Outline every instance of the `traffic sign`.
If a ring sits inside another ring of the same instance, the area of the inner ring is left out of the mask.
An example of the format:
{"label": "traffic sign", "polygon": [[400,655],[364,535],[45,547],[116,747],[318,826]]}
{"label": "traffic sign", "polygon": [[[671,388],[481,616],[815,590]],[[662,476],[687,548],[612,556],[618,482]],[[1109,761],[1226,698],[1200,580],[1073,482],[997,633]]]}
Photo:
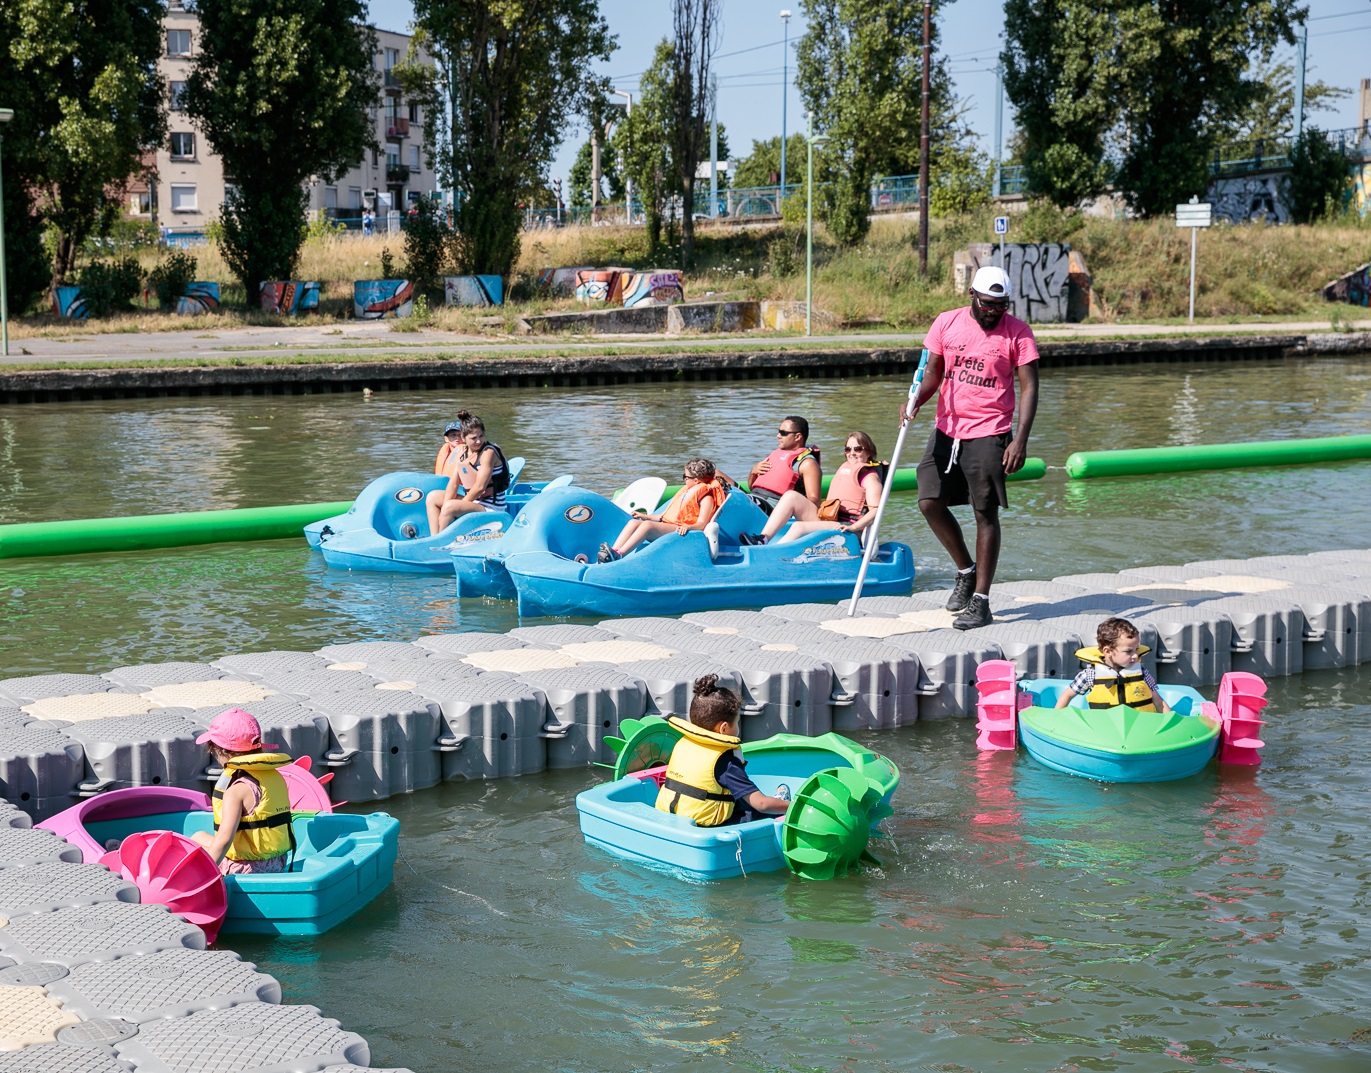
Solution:
{"label": "traffic sign", "polygon": [[1000,235],[1007,234],[1009,229],[1009,220],[1007,216],[999,216],[994,218],[994,227],[995,233]]}
{"label": "traffic sign", "polygon": [[1196,198],[1188,203],[1176,205],[1176,223],[1179,228],[1192,227],[1190,228],[1207,227],[1212,226],[1212,203],[1200,203]]}

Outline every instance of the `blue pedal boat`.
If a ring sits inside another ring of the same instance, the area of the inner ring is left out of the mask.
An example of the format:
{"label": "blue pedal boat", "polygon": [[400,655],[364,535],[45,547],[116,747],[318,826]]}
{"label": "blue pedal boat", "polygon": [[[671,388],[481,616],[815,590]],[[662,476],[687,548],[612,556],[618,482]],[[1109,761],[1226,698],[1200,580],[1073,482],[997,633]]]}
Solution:
{"label": "blue pedal boat", "polygon": [[[899,771],[889,759],[834,733],[812,737],[785,733],[741,745],[749,776],[765,794],[776,796],[783,786],[793,796],[786,816],[717,827],[698,827],[689,819],[654,808],[672,745],[679,734],[662,718],[649,715],[642,720],[625,720],[620,730],[629,737],[610,741],[621,749],[614,780],[582,792],[576,800],[581,830],[586,842],[615,855],[689,879],[714,880],[752,873],[790,870],[805,878],[826,879],[842,875],[862,862],[875,863],[865,852],[868,840],[879,821],[892,812],[889,802],[899,782]],[[631,770],[645,760],[653,766]]]}
{"label": "blue pedal boat", "polygon": [[[298,846],[289,872],[273,874],[223,876],[229,905],[221,932],[275,935],[320,935],[357,913],[390,885],[398,852],[399,821],[385,813],[356,814],[296,812],[291,823]],[[188,837],[197,831],[210,832],[214,828],[209,795],[188,789],[157,786],[111,790],[87,800],[39,824],[80,847],[86,862],[98,862],[110,841],[119,841],[136,832],[164,830]]]}

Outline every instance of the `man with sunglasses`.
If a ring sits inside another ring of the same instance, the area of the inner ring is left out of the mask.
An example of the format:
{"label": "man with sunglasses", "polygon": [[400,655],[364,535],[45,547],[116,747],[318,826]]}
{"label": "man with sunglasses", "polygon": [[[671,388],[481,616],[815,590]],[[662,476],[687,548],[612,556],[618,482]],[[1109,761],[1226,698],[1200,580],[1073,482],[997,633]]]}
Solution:
{"label": "man with sunglasses", "polygon": [[[1000,508],[1008,505],[1005,477],[1022,468],[1037,407],[1039,354],[1031,327],[1009,314],[1010,283],[1002,268],[987,266],[976,271],[970,289],[971,305],[943,313],[934,322],[923,342],[930,355],[919,393],[911,410],[901,409],[901,422],[910,420],[934,393],[938,394],[936,425],[917,470],[919,505],[929,527],[951,557],[957,571],[948,610],[956,612],[953,628],[966,631],[992,622],[989,594],[1001,548]],[[970,503],[976,520],[976,550],[974,560],[950,507]],[[1018,390],[1018,431],[1014,432],[1016,382]]]}
{"label": "man with sunglasses", "polygon": [[822,476],[819,449],[807,444],[809,429],[807,420],[798,416],[789,416],[782,419],[776,432],[777,448],[751,468],[747,480],[750,496],[768,515],[785,493],[797,489],[817,507],[822,501]]}

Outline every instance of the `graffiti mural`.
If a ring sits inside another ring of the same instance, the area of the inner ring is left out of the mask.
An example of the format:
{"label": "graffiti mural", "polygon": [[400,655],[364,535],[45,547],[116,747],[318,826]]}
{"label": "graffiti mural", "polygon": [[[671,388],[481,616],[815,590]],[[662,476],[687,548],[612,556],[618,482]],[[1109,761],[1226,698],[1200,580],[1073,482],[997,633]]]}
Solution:
{"label": "graffiti mural", "polygon": [[409,280],[362,280],[354,282],[354,318],[367,320],[382,319],[389,315],[398,318],[411,316],[414,286]]}
{"label": "graffiti mural", "polygon": [[260,302],[262,312],[289,315],[302,311],[313,311],[319,309],[320,285],[318,281],[270,281],[261,283]]}
{"label": "graffiti mural", "polygon": [[683,290],[681,272],[672,270],[632,273],[622,285],[622,299],[624,307],[659,305],[683,302]]}
{"label": "graffiti mural", "polygon": [[1274,224],[1289,222],[1289,214],[1281,195],[1281,183],[1284,173],[1268,173],[1215,179],[1206,196],[1213,206],[1212,214],[1214,219],[1238,223],[1261,221]]}
{"label": "graffiti mural", "polygon": [[593,270],[593,266],[575,266],[571,267],[543,268],[537,272],[537,288],[551,297],[570,297],[574,295],[577,287],[577,272]]}
{"label": "graffiti mural", "polygon": [[1327,284],[1321,291],[1327,301],[1342,302],[1365,307],[1371,305],[1371,263],[1367,263]]}
{"label": "graffiti mural", "polygon": [[1353,165],[1353,194],[1354,202],[1360,215],[1365,217],[1371,210],[1371,162]]}
{"label": "graffiti mural", "polygon": [[55,317],[71,319],[87,319],[89,315],[89,310],[80,288],[75,286],[59,286],[52,288],[51,297],[53,313]]}
{"label": "graffiti mural", "polygon": [[1065,322],[1068,318],[1070,259],[1070,245],[1061,243],[1021,244],[1007,243],[1004,248],[1004,269],[1010,281],[1012,315],[1027,322],[1042,323]]}
{"label": "graffiti mural", "polygon": [[606,269],[585,269],[577,270],[576,274],[575,297],[585,304],[610,305],[615,306],[622,304],[624,280],[633,274],[629,268],[608,268]]}
{"label": "graffiti mural", "polygon": [[503,301],[503,278],[497,275],[472,275],[444,277],[445,305],[477,307],[501,305]]}
{"label": "graffiti mural", "polygon": [[185,293],[176,299],[175,310],[178,314],[195,315],[218,311],[220,304],[219,286],[217,282],[196,281],[188,284]]}

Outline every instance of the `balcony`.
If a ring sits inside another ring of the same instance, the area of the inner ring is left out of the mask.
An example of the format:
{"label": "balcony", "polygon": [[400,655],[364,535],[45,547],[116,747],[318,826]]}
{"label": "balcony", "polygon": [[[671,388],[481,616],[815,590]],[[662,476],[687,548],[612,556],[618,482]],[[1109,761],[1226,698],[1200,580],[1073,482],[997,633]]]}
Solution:
{"label": "balcony", "polygon": [[393,69],[386,69],[383,73],[383,87],[385,92],[391,96],[399,96],[403,88],[399,79]]}
{"label": "balcony", "polygon": [[387,184],[397,186],[405,184],[410,179],[410,171],[409,167],[403,164],[388,164],[386,171],[386,176]]}
{"label": "balcony", "polygon": [[386,139],[392,141],[401,141],[409,136],[409,118],[397,117],[389,118],[386,130]]}

